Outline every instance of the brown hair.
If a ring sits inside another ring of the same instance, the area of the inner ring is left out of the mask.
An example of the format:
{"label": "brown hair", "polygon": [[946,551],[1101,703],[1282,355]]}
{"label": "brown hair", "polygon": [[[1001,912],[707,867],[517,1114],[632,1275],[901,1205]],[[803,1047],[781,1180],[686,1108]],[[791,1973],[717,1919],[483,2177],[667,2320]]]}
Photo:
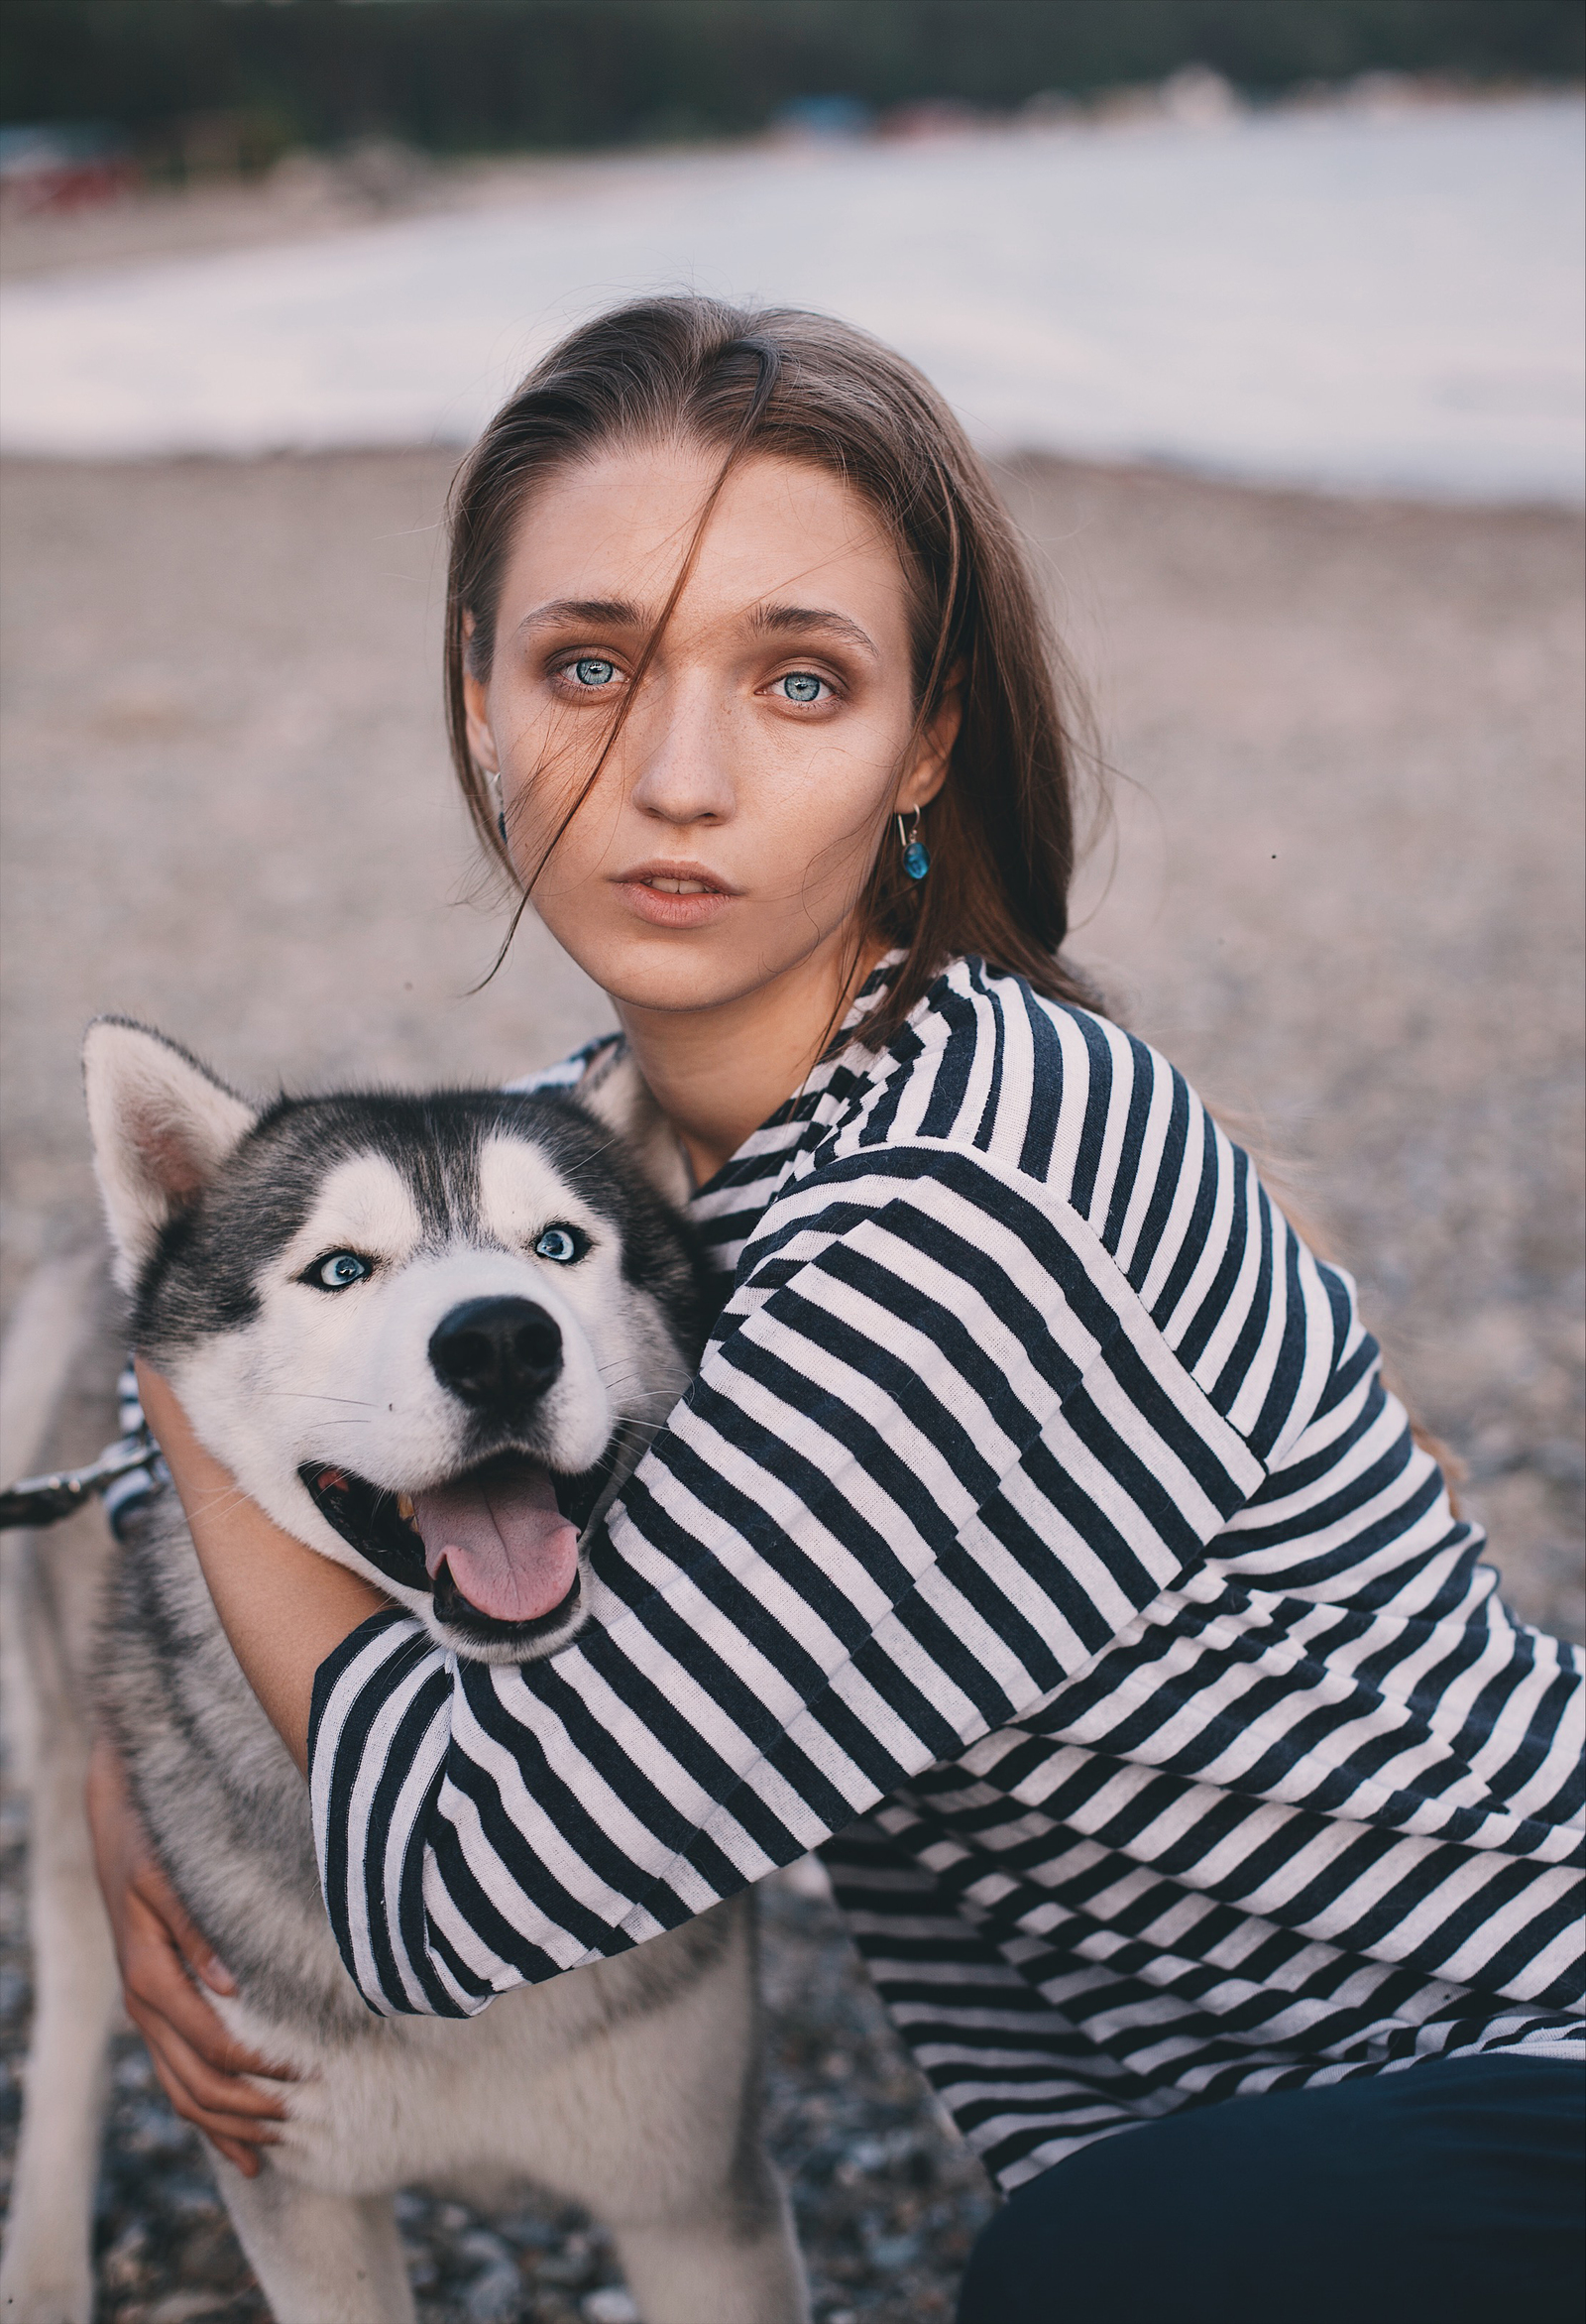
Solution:
{"label": "brown hair", "polygon": [[[622,305],[575,330],[531,371],[475,445],[453,485],[445,647],[448,726],[455,768],[484,848],[513,872],[486,780],[468,749],[463,676],[489,674],[501,582],[518,516],[536,483],[556,469],[616,445],[685,440],[723,449],[724,461],[669,598],[637,666],[640,679],[686,580],[713,507],[733,466],[751,452],[789,457],[840,476],[875,509],[895,540],[911,594],[917,741],[955,684],[962,684],[962,720],[946,782],[925,815],[932,870],[920,883],[905,877],[899,849],[881,845],[854,922],[856,944],[876,939],[904,953],[883,1003],[863,1021],[863,1039],[877,1047],[895,1032],[946,963],[967,953],[1022,977],[1048,997],[1095,1003],[1085,977],[1061,959],[1076,846],[1076,746],[1057,688],[1078,703],[1047,625],[1017,535],[981,462],[942,399],[908,362],[850,324],[799,309],[745,310],[700,296],[668,296]],[[524,900],[605,761],[635,689],[629,689],[595,769],[525,886]]]}

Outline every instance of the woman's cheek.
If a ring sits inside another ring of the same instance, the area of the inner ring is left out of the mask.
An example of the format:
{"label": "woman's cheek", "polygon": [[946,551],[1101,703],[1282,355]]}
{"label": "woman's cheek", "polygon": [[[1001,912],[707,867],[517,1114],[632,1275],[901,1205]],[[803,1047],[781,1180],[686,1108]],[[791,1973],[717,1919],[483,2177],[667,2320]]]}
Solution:
{"label": "woman's cheek", "polygon": [[766,837],[767,857],[785,867],[796,862],[805,867],[807,878],[825,883],[862,882],[875,853],[893,781],[892,760],[834,744],[803,753],[796,778],[779,788]]}

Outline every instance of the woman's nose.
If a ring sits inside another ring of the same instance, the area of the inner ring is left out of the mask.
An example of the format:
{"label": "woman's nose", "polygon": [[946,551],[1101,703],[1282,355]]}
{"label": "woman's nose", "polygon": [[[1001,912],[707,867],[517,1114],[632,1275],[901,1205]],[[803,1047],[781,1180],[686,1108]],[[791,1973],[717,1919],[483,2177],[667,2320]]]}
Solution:
{"label": "woman's nose", "polygon": [[670,699],[658,707],[655,723],[644,736],[641,767],[630,797],[637,810],[675,825],[724,821],[732,815],[736,800],[725,722],[709,688],[686,686],[669,690]]}

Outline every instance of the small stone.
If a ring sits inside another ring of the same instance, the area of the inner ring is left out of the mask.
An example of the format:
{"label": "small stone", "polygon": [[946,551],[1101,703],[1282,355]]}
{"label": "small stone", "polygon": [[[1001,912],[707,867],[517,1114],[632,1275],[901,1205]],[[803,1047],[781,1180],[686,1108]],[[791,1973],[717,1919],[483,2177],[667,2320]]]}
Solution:
{"label": "small stone", "polygon": [[577,2289],[587,2284],[596,2270],[596,2262],[587,2249],[570,2248],[559,2254],[555,2254],[539,2262],[535,2272],[538,2280],[547,2284]]}
{"label": "small stone", "polygon": [[869,2245],[869,2258],[874,2267],[885,2273],[895,2273],[910,2266],[919,2256],[920,2246],[919,2237],[912,2235],[881,2236]]}
{"label": "small stone", "polygon": [[146,2224],[135,2220],[121,2232],[100,2263],[102,2280],[112,2290],[130,2290],[136,2286],[143,2271],[143,2261],[149,2240]]}
{"label": "small stone", "polygon": [[499,2232],[512,2243],[538,2250],[551,2250],[561,2242],[561,2232],[551,2221],[527,2213],[498,2222]]}
{"label": "small stone", "polygon": [[830,1878],[823,1862],[817,1855],[807,1854],[772,1876],[788,1893],[807,1900],[830,1902],[833,1894]]}
{"label": "small stone", "polygon": [[516,2266],[505,2258],[483,2269],[469,2284],[464,2295],[464,2310],[471,2324],[510,2324],[518,2315],[521,2303],[522,2286]]}
{"label": "small stone", "polygon": [[591,2293],[582,2301],[582,2312],[587,2324],[641,2324],[640,2313],[630,2293],[623,2286],[606,2286]]}
{"label": "small stone", "polygon": [[427,2250],[404,2243],[402,2249],[409,2281],[414,2290],[422,2291],[430,2288],[438,2281],[440,2271],[434,2258]]}

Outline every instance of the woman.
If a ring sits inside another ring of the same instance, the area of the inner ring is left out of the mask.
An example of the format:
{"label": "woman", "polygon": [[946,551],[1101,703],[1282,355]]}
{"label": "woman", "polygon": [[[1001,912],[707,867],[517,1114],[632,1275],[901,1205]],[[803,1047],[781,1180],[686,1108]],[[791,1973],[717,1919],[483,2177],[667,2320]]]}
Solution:
{"label": "woman", "polygon": [[[1032,590],[1005,516],[950,414],[906,364],[835,322],[675,298],[619,310],[572,335],[508,403],[467,464],[455,493],[447,692],[458,774],[478,829],[570,956],[602,985],[693,1174],[693,1214],[721,1270],[723,1309],[702,1369],[606,1522],[590,1626],[562,1653],[521,1670],[448,1669],[412,1620],[238,1503],[158,1378],[144,1390],[241,1665],[310,1780],[328,1906],[349,1970],[377,2010],[459,2013],[651,1935],[815,1846],[898,2026],[1004,2193],[961,2295],[964,2324],[1094,2318],[1561,2315],[1572,2291],[1572,2152],[1578,2155],[1578,1658],[1510,1617],[1357,1322],[1349,1279],[1310,1254],[1179,1076],[1105,1019],[1061,952],[1074,851],[1072,761]],[[147,1858],[112,1762],[98,1762],[93,1808],[131,2006],[177,2107],[246,2170],[278,2110],[181,1974],[177,1948],[223,1983]]]}

